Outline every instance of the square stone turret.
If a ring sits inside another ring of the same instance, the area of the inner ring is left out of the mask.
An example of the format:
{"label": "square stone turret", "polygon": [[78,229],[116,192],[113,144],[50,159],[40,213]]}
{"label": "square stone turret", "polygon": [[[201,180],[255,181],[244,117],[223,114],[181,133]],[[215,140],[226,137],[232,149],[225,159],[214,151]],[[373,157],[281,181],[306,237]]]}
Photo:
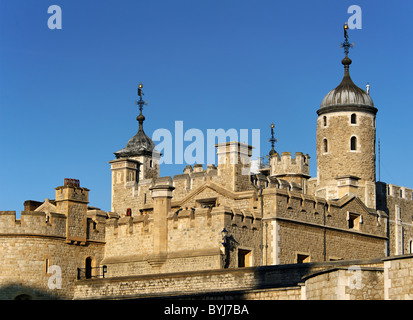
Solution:
{"label": "square stone turret", "polygon": [[306,193],[307,185],[307,181],[310,177],[309,170],[309,162],[310,156],[301,152],[295,152],[295,158],[292,158],[290,152],[282,152],[281,156],[276,152],[271,155],[270,162],[270,176],[286,180],[290,182],[296,183],[300,185],[305,194]]}
{"label": "square stone turret", "polygon": [[86,244],[87,236],[87,209],[89,189],[80,187],[79,180],[73,179],[65,179],[63,186],[55,188],[55,199],[57,212],[66,215],[66,242],[71,243],[82,244],[82,245]]}
{"label": "square stone turret", "polygon": [[220,143],[216,145],[218,158],[218,170],[217,174],[222,177],[222,182],[225,187],[235,191],[244,191],[249,189],[250,184],[250,158],[252,154],[252,149],[253,147],[247,144],[232,141],[230,142]]}

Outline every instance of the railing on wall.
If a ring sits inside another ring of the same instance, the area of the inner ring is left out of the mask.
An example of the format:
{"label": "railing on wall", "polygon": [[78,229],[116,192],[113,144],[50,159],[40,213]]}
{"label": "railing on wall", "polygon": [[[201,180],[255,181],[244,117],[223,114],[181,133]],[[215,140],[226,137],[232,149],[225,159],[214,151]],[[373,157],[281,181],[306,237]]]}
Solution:
{"label": "railing on wall", "polygon": [[77,280],[89,279],[104,278],[105,278],[105,274],[107,273],[107,266],[104,266],[100,267],[81,268],[77,268]]}

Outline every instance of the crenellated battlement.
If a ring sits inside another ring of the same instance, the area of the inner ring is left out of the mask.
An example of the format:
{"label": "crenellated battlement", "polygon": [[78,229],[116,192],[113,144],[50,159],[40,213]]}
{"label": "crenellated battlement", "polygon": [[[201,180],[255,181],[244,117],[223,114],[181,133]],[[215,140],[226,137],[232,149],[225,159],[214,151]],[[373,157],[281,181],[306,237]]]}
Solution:
{"label": "crenellated battlement", "polygon": [[308,154],[304,154],[301,152],[295,152],[295,158],[292,159],[291,152],[282,152],[281,156],[277,153],[273,154],[270,159],[270,163],[271,171],[270,175],[273,176],[280,177],[290,175],[299,175],[306,176],[310,177],[309,170],[309,160],[310,158]]}
{"label": "crenellated battlement", "polygon": [[[204,228],[210,227],[218,220],[224,222],[228,225],[237,226],[243,228],[257,229],[259,226],[260,217],[249,210],[245,210],[223,206],[208,208],[197,207],[199,208],[186,207],[182,207],[178,209],[174,208],[167,214],[168,226],[171,229],[181,229],[198,231]],[[153,210],[131,216],[120,216],[114,213],[109,214],[110,218],[106,225],[106,234],[113,237],[130,236],[134,234],[141,235],[145,233],[150,235],[153,229]]]}
{"label": "crenellated battlement", "polygon": [[172,184],[175,188],[174,194],[174,198],[178,199],[183,197],[190,191],[195,189],[202,184],[208,179],[217,180],[217,167],[214,165],[208,165],[206,170],[204,170],[202,164],[195,164],[194,167],[187,165],[185,169],[183,174],[173,176],[172,180]]}
{"label": "crenellated battlement", "polygon": [[56,213],[50,213],[35,211],[22,211],[20,219],[16,219],[16,211],[0,211],[0,234],[17,234],[46,236],[65,237],[66,235],[66,217],[64,214]]}
{"label": "crenellated battlement", "polygon": [[392,184],[387,184],[383,182],[378,182],[376,183],[377,193],[379,194],[386,195],[392,197],[408,200],[413,200],[413,189],[401,186],[399,186]]}
{"label": "crenellated battlement", "polygon": [[158,183],[163,179],[170,180],[175,189],[173,197],[175,201],[183,198],[190,192],[196,189],[207,181],[212,181],[231,191],[237,192],[249,190],[254,190],[249,177],[250,171],[250,159],[252,147],[246,144],[235,142],[227,142],[216,145],[218,157],[218,166],[210,164],[204,169],[202,164],[188,165],[184,170],[183,174],[175,175],[173,178],[169,177],[151,177],[151,179],[141,179],[137,180],[133,172],[138,170],[139,166],[135,160],[127,158],[110,161],[112,173],[112,204],[111,211],[121,213],[125,213],[128,208],[137,213],[141,208],[153,204],[150,194],[150,188]]}
{"label": "crenellated battlement", "polygon": [[[51,237],[66,238],[67,217],[65,214],[53,212],[35,211],[21,211],[20,219],[17,219],[16,215],[16,211],[0,211],[0,235],[13,235]],[[104,241],[105,235],[106,212],[99,210],[87,210],[87,226],[88,240]]]}
{"label": "crenellated battlement", "polygon": [[[196,252],[204,250],[208,252],[214,248],[218,249],[221,245],[221,232],[224,226],[233,232],[254,232],[258,234],[261,220],[257,213],[246,210],[242,210],[225,206],[212,207],[214,208],[192,207],[173,208],[167,213],[165,235],[167,239],[166,251],[168,256],[186,252]],[[115,214],[109,214],[110,218],[106,226],[106,243],[109,244],[106,249],[106,261],[129,259],[146,260],[156,252],[155,241],[158,234],[155,217],[156,213],[152,211],[145,211],[144,213],[121,217]]]}
{"label": "crenellated battlement", "polygon": [[226,225],[237,226],[243,228],[258,229],[257,221],[261,220],[249,210],[245,210],[224,206],[218,206],[220,207],[206,208],[191,208],[185,207],[169,213],[168,218],[174,225],[175,230],[177,227],[177,223],[186,220],[185,225],[191,228],[199,228],[210,227],[213,223],[215,219],[224,219],[224,224]]}
{"label": "crenellated battlement", "polygon": [[[340,230],[350,230],[385,238],[386,233],[386,220],[388,217],[386,213],[367,208],[361,200],[356,196],[345,196],[340,199],[334,200],[330,200],[316,196],[312,196],[286,190],[276,190],[276,214],[277,219],[285,219],[283,220],[305,223],[309,223],[315,226],[325,226],[331,229]],[[349,222],[353,218],[357,223],[357,227],[349,227]],[[352,213],[357,211],[357,215]]]}

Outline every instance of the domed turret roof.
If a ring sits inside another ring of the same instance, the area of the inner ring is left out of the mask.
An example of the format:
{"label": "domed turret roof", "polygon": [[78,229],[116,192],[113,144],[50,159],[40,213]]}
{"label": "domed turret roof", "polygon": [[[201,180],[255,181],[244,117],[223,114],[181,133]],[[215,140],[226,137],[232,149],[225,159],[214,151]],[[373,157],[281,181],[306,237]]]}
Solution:
{"label": "domed turret roof", "polygon": [[345,40],[340,47],[344,48],[345,56],[342,62],[345,70],[343,78],[340,84],[334,89],[327,93],[321,103],[319,110],[316,111],[318,115],[331,112],[350,111],[361,111],[376,114],[377,110],[374,105],[373,101],[368,92],[365,91],[354,84],[350,76],[349,67],[352,62],[352,60],[348,57],[349,49],[354,46],[348,40],[348,32],[347,34],[348,26],[345,22],[344,29],[344,36]]}
{"label": "domed turret roof", "polygon": [[347,56],[341,61],[345,67],[345,71],[344,76],[340,84],[334,89],[327,93],[327,94],[321,102],[320,109],[330,107],[350,106],[361,107],[365,106],[366,107],[374,108],[374,104],[372,99],[368,93],[362,89],[355,85],[350,76],[349,69],[349,65],[351,64],[351,60]]}

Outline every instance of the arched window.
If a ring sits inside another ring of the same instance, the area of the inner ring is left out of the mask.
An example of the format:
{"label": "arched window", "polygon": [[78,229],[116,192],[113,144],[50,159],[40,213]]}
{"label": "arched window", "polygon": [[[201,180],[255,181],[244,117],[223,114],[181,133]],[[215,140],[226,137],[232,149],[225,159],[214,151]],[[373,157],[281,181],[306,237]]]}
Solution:
{"label": "arched window", "polygon": [[85,261],[85,277],[86,279],[90,279],[92,276],[92,259],[91,257],[87,257]]}
{"label": "arched window", "polygon": [[356,124],[357,123],[356,114],[352,113],[354,114],[351,114],[351,124]]}
{"label": "arched window", "polygon": [[323,118],[323,125],[326,126],[327,126],[327,118],[325,115]]}
{"label": "arched window", "polygon": [[323,150],[325,153],[328,152],[328,144],[327,139],[324,139],[323,142]]}
{"label": "arched window", "polygon": [[351,150],[357,150],[357,139],[354,135],[352,138],[351,136],[350,146],[351,144]]}

